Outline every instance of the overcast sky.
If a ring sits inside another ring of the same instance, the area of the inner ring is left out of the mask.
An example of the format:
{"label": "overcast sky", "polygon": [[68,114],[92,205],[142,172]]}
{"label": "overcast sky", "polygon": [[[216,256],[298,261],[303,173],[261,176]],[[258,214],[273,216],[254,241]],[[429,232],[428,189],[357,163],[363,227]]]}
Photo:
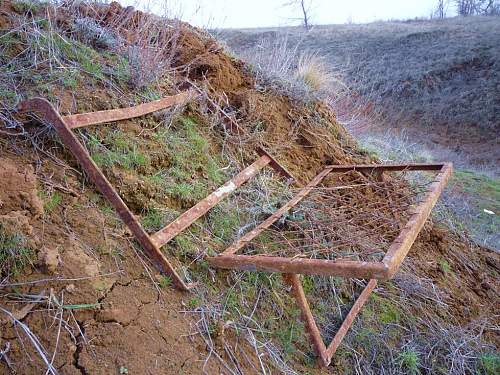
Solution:
{"label": "overcast sky", "polygon": [[[143,9],[147,8],[156,13],[161,13],[164,8],[169,7],[169,12],[197,26],[203,27],[230,28],[239,28],[277,26],[300,24],[294,17],[300,17],[300,9],[282,8],[286,0],[118,0],[125,5],[133,5]],[[354,22],[361,23],[393,19],[406,19],[418,17],[428,17],[438,0],[312,0],[311,19],[314,24],[328,24]]]}

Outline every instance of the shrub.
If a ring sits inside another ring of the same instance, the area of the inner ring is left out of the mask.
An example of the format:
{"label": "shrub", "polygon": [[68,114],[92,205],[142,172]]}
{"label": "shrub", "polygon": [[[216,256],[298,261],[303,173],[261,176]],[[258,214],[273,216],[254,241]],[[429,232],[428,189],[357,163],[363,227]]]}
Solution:
{"label": "shrub", "polygon": [[119,45],[116,36],[112,32],[107,29],[100,26],[94,19],[85,17],[86,18],[77,18],[74,23],[74,30],[77,37],[84,43],[92,45],[99,48],[115,48]]}

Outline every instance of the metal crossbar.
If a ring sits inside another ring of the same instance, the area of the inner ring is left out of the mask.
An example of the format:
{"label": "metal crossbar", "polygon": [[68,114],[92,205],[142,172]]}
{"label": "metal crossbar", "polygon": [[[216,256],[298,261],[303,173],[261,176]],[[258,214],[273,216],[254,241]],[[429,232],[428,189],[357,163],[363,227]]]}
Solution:
{"label": "metal crossbar", "polygon": [[184,282],[183,280],[163,253],[160,248],[171,240],[243,184],[255,176],[260,170],[269,165],[282,175],[291,178],[290,174],[273,159],[267,152],[262,149],[256,150],[261,157],[230,180],[157,233],[149,235],[93,160],[85,148],[72,131],[71,129],[123,120],[137,117],[183,103],[196,96],[190,90],[180,94],[133,107],[65,116],[61,116],[50,102],[42,98],[36,98],[20,103],[18,110],[26,113],[30,112],[40,114],[41,118],[52,124],[64,143],[74,155],[91,180],[115,209],[122,220],[129,228],[136,239],[153,262],[161,272],[170,276],[177,288],[186,291],[192,288],[193,284]]}
{"label": "metal crossbar", "polygon": [[[219,255],[207,259],[211,265],[221,268],[283,273],[284,282],[291,287],[291,292],[300,308],[306,329],[323,366],[328,366],[337,348],[379,280],[391,279],[398,270],[442,192],[452,172],[452,163],[442,163],[440,164],[395,164],[375,165],[327,166],[289,201],[252,230],[240,238]],[[237,253],[250,244],[252,240],[258,236],[305,198],[331,173],[354,171],[374,176],[377,180],[383,180],[385,171],[425,171],[436,172],[434,179],[428,184],[423,198],[412,211],[408,220],[388,249],[381,262],[356,261],[341,259],[309,259],[296,256],[292,257],[261,255],[246,255]],[[325,346],[311,311],[300,281],[299,274],[334,276],[365,279],[369,280],[367,285],[352,307],[330,345]]]}

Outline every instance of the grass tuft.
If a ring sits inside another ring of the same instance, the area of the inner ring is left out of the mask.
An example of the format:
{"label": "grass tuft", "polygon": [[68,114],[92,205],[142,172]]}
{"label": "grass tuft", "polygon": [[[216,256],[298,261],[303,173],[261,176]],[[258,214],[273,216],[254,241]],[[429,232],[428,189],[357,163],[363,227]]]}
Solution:
{"label": "grass tuft", "polygon": [[480,375],[496,375],[500,373],[500,355],[497,353],[488,353],[480,355],[478,366]]}
{"label": "grass tuft", "polygon": [[405,370],[407,374],[415,375],[420,373],[419,368],[419,358],[418,353],[413,350],[409,349],[399,353],[398,358],[401,368]]}
{"label": "grass tuft", "polygon": [[3,277],[9,275],[14,276],[18,275],[25,267],[32,263],[32,261],[34,254],[32,250],[27,246],[26,239],[20,234],[13,234],[6,231],[0,224],[0,273]]}
{"label": "grass tuft", "polygon": [[304,53],[299,58],[295,75],[297,79],[304,82],[312,91],[319,92],[325,91],[331,88],[334,81],[334,78],[330,71],[330,69],[324,59],[323,59],[316,53]]}

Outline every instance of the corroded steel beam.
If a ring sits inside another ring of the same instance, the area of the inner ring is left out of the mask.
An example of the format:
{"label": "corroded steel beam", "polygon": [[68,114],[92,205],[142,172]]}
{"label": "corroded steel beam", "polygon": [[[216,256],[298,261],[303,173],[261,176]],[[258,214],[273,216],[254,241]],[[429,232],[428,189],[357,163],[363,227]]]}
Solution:
{"label": "corroded steel beam", "polygon": [[256,151],[260,157],[265,155],[271,159],[270,164],[271,167],[278,173],[283,177],[296,181],[296,183],[298,183],[297,181],[291,174],[287,169],[277,162],[277,160],[273,157],[265,150],[261,147],[257,147]]}
{"label": "corroded steel beam", "polygon": [[295,299],[301,311],[301,317],[304,322],[306,330],[316,352],[320,358],[322,365],[326,367],[330,364],[331,358],[328,358],[326,351],[328,351],[321,337],[321,335],[311,311],[300,280],[300,276],[296,274],[282,274],[284,282],[291,287],[291,293]]}
{"label": "corroded steel beam", "polygon": [[250,271],[259,271],[285,273],[292,273],[329,276],[336,276],[371,279],[371,278],[386,279],[389,277],[388,268],[383,262],[369,262],[342,260],[311,259],[307,258],[288,258],[257,255],[235,255],[231,254],[225,255],[223,252],[220,256],[206,258],[209,263],[219,268],[230,269],[238,269]]}
{"label": "corroded steel beam", "polygon": [[53,125],[64,143],[70,150],[77,159],[91,180],[113,206],[122,220],[129,228],[146,253],[151,259],[161,272],[169,275],[176,286],[182,290],[189,290],[191,285],[185,283],[175,270],[166,257],[152,241],[141,225],[106,178],[102,172],[94,162],[86,150],[52,105],[46,100],[42,98],[36,98],[22,102],[18,108],[20,112],[32,112],[41,114],[43,118]]}
{"label": "corroded steel beam", "polygon": [[266,155],[262,155],[259,159],[239,173],[234,177],[181,215],[167,226],[151,236],[153,242],[156,246],[160,247],[164,245],[193,223],[196,220],[202,216],[226,197],[247,181],[255,176],[262,168],[271,163],[271,158]]}
{"label": "corroded steel beam", "polygon": [[215,257],[207,258],[208,262],[217,267],[231,269],[231,268],[272,272],[352,277],[382,280],[392,278],[411,247],[446,184],[452,170],[452,165],[448,163],[438,164],[381,165],[377,166],[368,165],[354,166],[348,166],[346,170],[358,170],[364,173],[370,170],[376,174],[386,170],[423,170],[438,171],[435,181],[431,184],[423,202],[416,208],[415,212],[390,247],[382,262],[372,262],[352,261],[340,259],[331,260],[278,257],[273,257],[264,255],[238,255],[238,251],[246,246],[256,237],[280,218],[287,211],[303,199],[327,175],[345,168],[340,166],[328,166],[294,197],[259,225],[235,242],[222,253]]}
{"label": "corroded steel beam", "polygon": [[295,274],[283,274],[283,279],[291,288],[291,293],[294,297],[298,305],[301,312],[301,318],[303,321],[311,342],[320,360],[320,364],[325,367],[329,366],[332,358],[353,322],[370,295],[377,284],[377,280],[371,279],[365,287],[362,292],[356,300],[348,314],[328,347],[325,346],[315,320],[313,316],[302,286],[299,275]]}
{"label": "corroded steel beam", "polygon": [[393,277],[398,270],[402,262],[408,253],[430,214],[452,173],[453,168],[452,163],[446,163],[441,166],[440,172],[436,176],[434,180],[429,186],[429,188],[423,200],[415,209],[412,215],[396,239],[392,243],[383,259],[383,263],[386,264],[389,270],[389,277]]}
{"label": "corroded steel beam", "polygon": [[370,295],[377,284],[377,280],[371,279],[355,302],[332,341],[328,347],[325,354],[328,359],[328,364],[329,364],[338,347],[342,341],[353,322],[355,318],[358,314]]}
{"label": "corroded steel beam", "polygon": [[369,164],[359,165],[331,165],[327,167],[332,168],[332,172],[347,172],[352,170],[362,172],[372,172],[377,170],[390,171],[440,171],[444,165],[444,163],[431,164],[427,163],[412,163],[408,164],[385,164],[373,165]]}
{"label": "corroded steel beam", "polygon": [[185,103],[185,102],[199,95],[192,91],[186,91],[176,95],[163,98],[155,101],[149,102],[132,107],[109,110],[87,113],[63,116],[62,120],[66,123],[69,128],[76,128],[116,121],[138,117],[179,104]]}

